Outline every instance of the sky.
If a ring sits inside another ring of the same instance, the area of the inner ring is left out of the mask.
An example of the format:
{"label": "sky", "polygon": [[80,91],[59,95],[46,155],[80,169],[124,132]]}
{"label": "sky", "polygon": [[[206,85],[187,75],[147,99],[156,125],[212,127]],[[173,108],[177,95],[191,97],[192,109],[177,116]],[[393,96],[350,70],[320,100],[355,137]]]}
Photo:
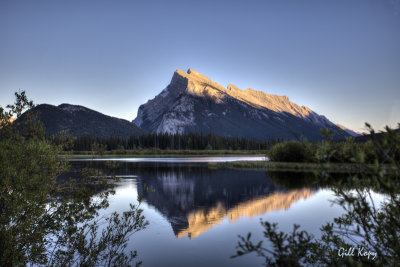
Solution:
{"label": "sky", "polygon": [[155,96],[168,85],[175,70],[193,68],[226,87],[230,82],[242,89],[251,88],[271,94],[284,95],[297,104],[307,106],[332,121],[361,132],[368,121],[375,129],[382,129],[384,125],[396,126],[400,119],[400,0],[340,0],[217,1],[145,1],[97,0],[63,1],[59,0],[41,1],[0,0],[0,107],[14,102],[13,92],[23,89],[36,104],[45,103],[56,105],[66,103],[82,105],[109,115],[130,120],[135,118],[139,106]]}

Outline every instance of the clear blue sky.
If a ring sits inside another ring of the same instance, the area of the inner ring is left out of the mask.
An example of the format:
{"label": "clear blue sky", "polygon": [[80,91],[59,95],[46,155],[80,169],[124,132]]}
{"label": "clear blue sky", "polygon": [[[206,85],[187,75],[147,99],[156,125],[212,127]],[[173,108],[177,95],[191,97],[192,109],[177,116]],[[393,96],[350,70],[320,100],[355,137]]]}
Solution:
{"label": "clear blue sky", "polygon": [[152,98],[168,85],[175,69],[193,68],[225,86],[230,82],[243,89],[252,88],[272,94],[287,95],[289,99],[300,105],[305,105],[333,121],[360,131],[366,120],[378,129],[387,124],[394,126],[400,119],[400,0],[357,0],[233,1],[110,1],[38,1],[0,0],[0,106],[13,102],[13,92],[24,89],[36,103],[48,103],[56,105],[63,103],[81,104],[106,114],[131,120],[135,118],[139,105]]}

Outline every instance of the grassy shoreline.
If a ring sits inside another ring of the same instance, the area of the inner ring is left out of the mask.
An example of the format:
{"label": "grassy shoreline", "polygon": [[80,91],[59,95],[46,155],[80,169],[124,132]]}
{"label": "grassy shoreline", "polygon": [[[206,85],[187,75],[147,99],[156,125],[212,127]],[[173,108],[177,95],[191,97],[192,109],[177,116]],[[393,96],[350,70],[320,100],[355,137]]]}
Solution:
{"label": "grassy shoreline", "polygon": [[[260,170],[277,171],[300,172],[310,172],[319,171],[323,170],[328,172],[341,173],[356,172],[360,171],[360,164],[350,163],[307,163],[285,162],[261,161],[236,161],[234,162],[220,162],[216,163],[214,162],[208,163],[209,168],[232,168],[241,169]],[[391,166],[387,166],[389,171]]]}
{"label": "grassy shoreline", "polygon": [[98,158],[119,157],[174,157],[181,156],[185,157],[218,156],[265,156],[265,150],[173,150],[148,149],[144,150],[120,150],[104,151],[104,153],[98,153],[90,151],[80,151],[66,152],[59,155],[59,156],[64,157],[68,156],[70,158],[90,158],[94,157]]}

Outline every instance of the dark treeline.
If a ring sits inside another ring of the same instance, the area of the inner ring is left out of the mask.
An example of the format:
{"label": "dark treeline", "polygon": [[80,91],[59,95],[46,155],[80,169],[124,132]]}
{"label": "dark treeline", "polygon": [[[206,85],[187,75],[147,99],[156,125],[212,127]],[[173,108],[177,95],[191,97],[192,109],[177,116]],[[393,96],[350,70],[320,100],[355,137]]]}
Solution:
{"label": "dark treeline", "polygon": [[93,144],[104,145],[106,150],[114,150],[123,149],[127,150],[140,149],[155,149],[185,150],[189,149],[194,150],[217,150],[221,149],[244,150],[264,150],[269,148],[281,140],[271,139],[263,141],[252,139],[233,137],[224,137],[210,134],[206,135],[193,133],[189,134],[176,134],[160,133],[158,134],[149,134],[137,136],[132,136],[128,138],[118,137],[100,138],[92,136],[82,136],[74,138],[72,147],[74,151],[87,151],[91,150]]}

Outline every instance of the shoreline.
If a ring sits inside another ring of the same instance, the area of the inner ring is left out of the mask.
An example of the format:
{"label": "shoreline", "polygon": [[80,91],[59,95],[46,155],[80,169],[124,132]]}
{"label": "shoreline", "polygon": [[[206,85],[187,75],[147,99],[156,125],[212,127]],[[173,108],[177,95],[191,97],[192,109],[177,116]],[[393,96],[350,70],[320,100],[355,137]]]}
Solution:
{"label": "shoreline", "polygon": [[[212,162],[208,163],[209,168],[232,168],[236,169],[259,170],[271,171],[296,172],[305,172],[324,171],[332,173],[354,173],[362,171],[365,171],[365,165],[361,166],[360,164],[354,163],[311,163],[283,162],[261,161],[236,161],[232,162],[220,162],[216,163]],[[391,167],[392,166],[388,165],[386,170],[390,171]],[[375,165],[371,164],[367,166],[373,168]]]}
{"label": "shoreline", "polygon": [[200,157],[223,156],[231,157],[238,156],[266,156],[266,152],[263,150],[198,150],[132,150],[128,151],[106,151],[103,153],[98,153],[87,151],[66,152],[58,155],[63,158],[67,157],[73,159],[88,158],[147,158],[152,157],[156,158],[165,157]]}

